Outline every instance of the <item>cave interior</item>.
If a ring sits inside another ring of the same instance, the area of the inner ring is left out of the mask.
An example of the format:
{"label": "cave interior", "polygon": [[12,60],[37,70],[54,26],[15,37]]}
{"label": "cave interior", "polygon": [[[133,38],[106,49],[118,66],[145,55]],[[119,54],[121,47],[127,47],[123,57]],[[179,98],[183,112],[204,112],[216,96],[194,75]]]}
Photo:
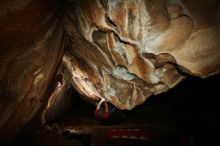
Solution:
{"label": "cave interior", "polygon": [[220,0],[214,0],[90,0],[0,0],[0,145],[19,146],[216,146],[220,145],[219,137],[220,125],[220,109],[219,102],[220,85]]}
{"label": "cave interior", "polygon": [[[93,145],[110,146],[126,145],[131,146],[137,145],[156,146],[203,146],[218,145],[219,143],[218,133],[220,129],[220,121],[219,116],[220,112],[219,101],[219,92],[220,88],[218,84],[220,80],[220,76],[216,75],[207,79],[203,79],[196,77],[190,77],[175,88],[165,93],[151,97],[143,104],[130,111],[115,110],[108,119],[101,119],[94,116],[95,106],[90,104],[81,98],[79,94],[72,88],[69,89],[71,99],[71,105],[51,121],[41,128],[37,128],[29,134],[16,139],[12,144],[18,146],[27,146],[31,145],[35,146],[44,146],[51,145],[56,146],[63,145],[68,146],[72,145],[77,146],[89,146]],[[110,138],[106,138],[108,131],[114,129],[140,129],[145,131],[149,139],[130,139],[114,137]],[[58,104],[63,104],[64,107],[66,102],[61,102]]]}

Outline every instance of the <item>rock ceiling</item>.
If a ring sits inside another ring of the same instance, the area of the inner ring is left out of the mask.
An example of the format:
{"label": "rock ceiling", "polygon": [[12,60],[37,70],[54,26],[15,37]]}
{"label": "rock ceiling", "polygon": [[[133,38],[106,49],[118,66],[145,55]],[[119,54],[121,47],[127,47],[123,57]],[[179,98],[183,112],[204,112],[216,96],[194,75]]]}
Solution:
{"label": "rock ceiling", "polygon": [[1,47],[0,64],[0,136],[4,139],[10,139],[16,135],[27,123],[31,123],[31,119],[38,117],[43,113],[43,109],[48,109],[52,103],[56,102],[57,97],[61,95],[71,85],[90,102],[108,102],[120,109],[131,109],[147,100],[149,96],[164,92],[172,88],[182,81],[188,75],[192,75],[204,78],[219,73],[220,69],[220,5],[218,0],[152,0],[93,0],[89,1],[85,0],[70,0],[63,4],[60,0],[4,0],[0,2],[0,41]]}

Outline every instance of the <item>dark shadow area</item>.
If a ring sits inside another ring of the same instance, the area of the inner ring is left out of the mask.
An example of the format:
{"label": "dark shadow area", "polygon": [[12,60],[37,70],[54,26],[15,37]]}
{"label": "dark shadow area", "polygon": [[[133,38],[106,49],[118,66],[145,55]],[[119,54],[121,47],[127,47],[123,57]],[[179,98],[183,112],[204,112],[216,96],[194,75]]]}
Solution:
{"label": "dark shadow area", "polygon": [[[31,134],[13,143],[13,145],[22,146],[30,145],[34,146],[43,145],[43,146],[50,145],[55,145],[94,146],[116,146],[121,145],[132,146],[136,145],[157,146],[204,146],[219,145],[218,137],[220,128],[220,121],[219,117],[220,113],[219,96],[220,87],[218,84],[220,81],[220,75],[219,75],[204,79],[194,77],[190,77],[184,81],[175,88],[165,93],[159,95],[153,96],[142,105],[137,107],[131,111],[124,111],[116,110],[108,120],[101,120],[94,117],[95,106],[88,103],[80,99],[77,93],[73,94],[75,99],[71,110],[67,112],[51,123]],[[105,137],[110,133],[122,129],[124,130],[129,129],[138,129],[148,137],[148,140],[142,140],[121,138],[114,138],[110,136],[110,139]]]}

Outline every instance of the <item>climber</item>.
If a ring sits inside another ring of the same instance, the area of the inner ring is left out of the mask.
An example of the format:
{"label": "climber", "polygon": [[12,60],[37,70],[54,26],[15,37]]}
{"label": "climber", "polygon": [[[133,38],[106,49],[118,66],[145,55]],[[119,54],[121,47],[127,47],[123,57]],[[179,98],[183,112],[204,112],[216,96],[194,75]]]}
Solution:
{"label": "climber", "polygon": [[106,100],[102,98],[101,100],[97,105],[95,112],[95,117],[99,118],[103,120],[108,120],[113,113],[117,110],[117,108],[113,106],[110,106],[108,102],[106,102]]}

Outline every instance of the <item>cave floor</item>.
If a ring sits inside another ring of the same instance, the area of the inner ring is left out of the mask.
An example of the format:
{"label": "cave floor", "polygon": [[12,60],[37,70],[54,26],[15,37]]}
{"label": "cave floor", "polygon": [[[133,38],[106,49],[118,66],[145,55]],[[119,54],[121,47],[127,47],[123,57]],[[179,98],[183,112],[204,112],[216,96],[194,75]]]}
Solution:
{"label": "cave floor", "polygon": [[[66,146],[114,146],[123,145],[130,146],[145,145],[149,146],[154,145],[156,146],[165,145],[169,146],[176,145],[177,141],[179,141],[183,131],[180,127],[179,129],[177,123],[172,117],[176,117],[175,113],[166,110],[170,109],[164,109],[162,110],[160,106],[156,106],[152,107],[146,106],[147,108],[140,107],[135,109],[131,111],[117,111],[111,116],[109,120],[102,120],[95,118],[94,113],[95,107],[87,103],[82,101],[78,101],[78,105],[73,108],[67,113],[58,119],[47,125],[39,129],[33,133],[19,140],[15,145],[18,146],[61,146],[59,145]],[[139,130],[146,135],[147,139],[136,139],[118,138],[106,139],[106,135],[113,129],[116,130],[128,129]],[[143,118],[143,114],[145,115]]]}
{"label": "cave floor", "polygon": [[[148,146],[203,146],[220,145],[219,138],[220,124],[219,113],[220,115],[219,96],[219,86],[213,86],[218,84],[220,80],[219,76],[205,80],[192,78],[185,81],[174,90],[169,91],[165,94],[158,95],[151,98],[144,104],[135,108],[131,111],[116,111],[109,119],[104,121],[96,118],[94,115],[95,107],[82,100],[73,103],[72,109],[64,114],[54,121],[17,141],[12,146],[120,146],[137,146],[141,145]],[[109,140],[109,130],[111,134],[114,130],[119,131],[121,130],[130,129],[139,129],[147,135],[148,139],[142,140],[113,137],[113,135]]]}

